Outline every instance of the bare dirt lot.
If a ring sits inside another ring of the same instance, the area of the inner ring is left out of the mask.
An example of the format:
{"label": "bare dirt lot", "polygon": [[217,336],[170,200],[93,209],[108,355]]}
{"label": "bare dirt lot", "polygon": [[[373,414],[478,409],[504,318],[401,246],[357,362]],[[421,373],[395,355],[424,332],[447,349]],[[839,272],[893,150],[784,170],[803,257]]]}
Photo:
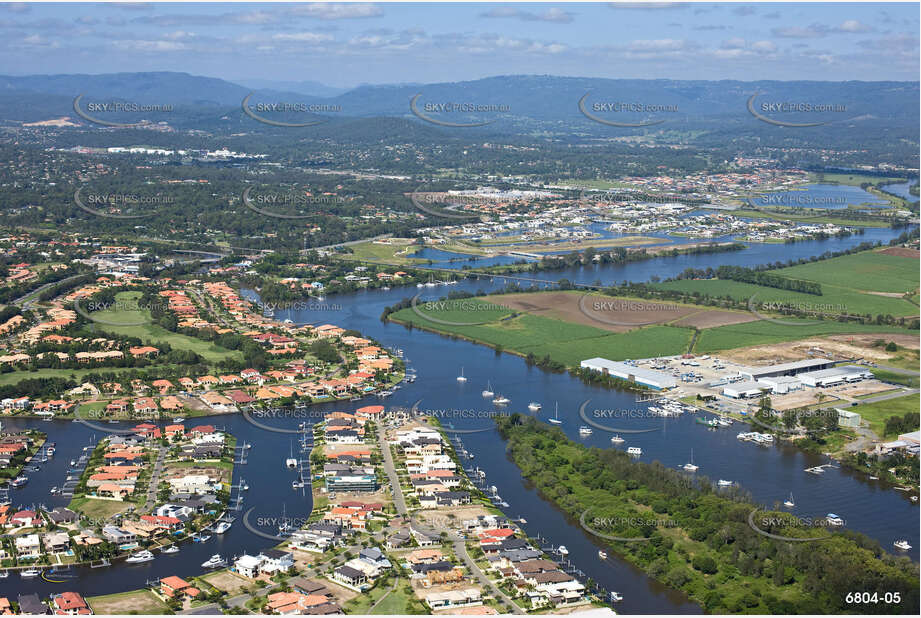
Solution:
{"label": "bare dirt lot", "polygon": [[242,590],[252,585],[252,582],[227,570],[224,570],[214,573],[202,576],[202,579],[216,588],[233,596],[237,594]]}
{"label": "bare dirt lot", "polygon": [[917,259],[921,258],[921,252],[915,249],[900,247],[890,247],[879,252],[883,254],[896,256],[913,258]]}
{"label": "bare dirt lot", "polygon": [[514,310],[616,332],[623,332],[646,325],[673,323],[680,326],[707,328],[757,320],[757,318],[745,312],[733,312],[683,305],[575,292],[545,292],[541,293],[511,294],[491,298],[492,301]]}
{"label": "bare dirt lot", "polygon": [[766,364],[793,361],[805,358],[826,356],[838,360],[860,358],[883,363],[897,355],[887,351],[882,347],[871,347],[876,340],[891,341],[905,348],[917,350],[919,346],[918,337],[908,334],[881,333],[883,334],[836,335],[810,338],[799,341],[757,346],[728,350],[720,352],[721,358],[744,364]]}
{"label": "bare dirt lot", "polygon": [[[855,397],[875,393],[881,393],[893,390],[893,386],[874,380],[867,380],[862,382],[818,389],[814,388],[807,388],[784,395],[771,395],[773,409],[781,411],[806,406],[812,406],[820,403],[824,406],[829,406],[841,401],[857,401]],[[825,397],[817,397],[820,393]]]}

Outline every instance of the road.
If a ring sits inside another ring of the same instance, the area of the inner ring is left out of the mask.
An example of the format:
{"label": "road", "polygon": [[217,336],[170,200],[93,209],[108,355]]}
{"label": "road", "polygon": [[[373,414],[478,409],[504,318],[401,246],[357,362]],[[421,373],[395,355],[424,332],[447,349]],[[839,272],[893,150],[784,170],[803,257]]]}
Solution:
{"label": "road", "polygon": [[511,609],[511,613],[518,614],[525,614],[524,610],[519,606],[496,586],[479,567],[470,556],[467,550],[464,540],[454,537],[453,544],[456,555],[464,561],[470,572],[475,575],[484,588],[492,590],[493,595],[506,603]]}
{"label": "road", "polygon": [[386,440],[385,435],[385,427],[382,425],[378,427],[378,442],[384,461],[384,468],[390,480],[395,505],[399,514],[405,518],[408,512],[397,472],[389,445]]}
{"label": "road", "polygon": [[47,289],[87,275],[89,273],[81,273],[56,281],[47,283],[17,299],[10,303],[12,305],[21,305],[22,309],[28,309],[31,304],[36,300],[37,296]]}
{"label": "road", "polygon": [[145,503],[142,508],[142,512],[148,513],[156,503],[157,492],[160,476],[162,472],[164,458],[167,452],[167,448],[161,446],[158,450],[157,459],[154,466],[149,483]]}
{"label": "road", "polygon": [[869,403],[874,403],[919,393],[919,389],[901,389],[896,392],[892,392],[869,398],[859,400],[853,405]]}

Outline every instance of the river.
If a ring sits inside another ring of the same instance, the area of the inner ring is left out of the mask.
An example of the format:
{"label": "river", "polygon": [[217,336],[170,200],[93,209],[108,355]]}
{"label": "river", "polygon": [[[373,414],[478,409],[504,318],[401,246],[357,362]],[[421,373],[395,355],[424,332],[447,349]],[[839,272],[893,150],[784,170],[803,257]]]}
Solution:
{"label": "river", "polygon": [[[408,407],[417,402],[421,410],[473,410],[480,416],[496,411],[480,393],[489,380],[494,391],[510,398],[509,412],[527,412],[527,403],[536,400],[544,406],[539,416],[547,419],[558,401],[563,430],[574,440],[580,440],[578,409],[588,399],[591,407],[626,410],[646,407],[632,395],[584,385],[577,379],[527,366],[521,358],[474,344],[379,321],[383,309],[417,293],[416,288],[398,288],[339,295],[314,310],[276,313],[276,319],[290,318],[296,323],[332,323],[362,332],[387,346],[402,349],[411,368],[416,368],[419,378],[380,403]],[[891,551],[893,540],[906,537],[913,547],[911,558],[918,560],[918,510],[904,494],[842,469],[830,469],[819,478],[802,471],[825,459],[787,446],[758,447],[735,439],[742,426],[713,430],[694,423],[692,414],[675,419],[624,419],[633,428],[656,428],[653,432],[629,435],[627,444],[643,447],[642,461],[658,460],[672,468],[686,463],[692,447],[699,474],[736,481],[758,501],[770,506],[794,493],[796,515],[817,517],[833,511],[846,520],[847,528],[866,533]],[[255,427],[239,414],[194,420],[213,424],[254,445],[246,464],[235,468],[235,478],[246,478],[250,488],[231,531],[202,544],[187,545],[180,553],[140,565],[80,571],[81,580],[57,585],[39,580],[23,581],[15,574],[0,582],[0,596],[34,591],[43,594],[75,589],[91,596],[143,587],[148,580],[169,575],[190,576],[201,572],[200,563],[218,551],[228,558],[274,545],[244,528],[241,516],[252,507],[250,522],[270,521],[259,528],[268,532],[284,506],[288,517],[304,518],[311,508],[310,492],[297,492],[289,485],[294,475],[283,468],[293,437]],[[470,464],[479,466],[509,505],[507,515],[528,519],[524,527],[531,536],[543,535],[555,546],[566,545],[576,566],[609,590],[619,591],[626,597],[617,610],[624,613],[700,613],[701,609],[682,594],[667,589],[612,555],[606,562],[599,561],[595,539],[539,496],[506,457],[504,445],[488,418],[457,418],[457,428],[484,430],[461,436],[467,448],[476,455]],[[665,278],[690,267],[701,268],[723,264],[754,265],[838,250],[869,240],[888,241],[902,230],[868,228],[863,236],[802,242],[791,245],[759,244],[739,252],[659,258],[622,265],[596,265],[533,275],[548,282],[564,278],[580,283],[648,280],[653,274]],[[58,448],[55,458],[31,475],[27,487],[10,491],[16,505],[64,505],[68,500],[48,495],[47,488],[63,483],[69,461],[101,433],[79,423],[4,419],[4,428],[33,427],[47,432]],[[424,297],[431,300],[452,290],[489,290],[504,284],[498,279],[465,280],[451,287],[425,288]],[[352,410],[370,402],[318,405],[313,416],[332,409]],[[598,430],[584,442],[610,449],[609,435]],[[294,428],[302,419],[272,420],[276,426]],[[468,382],[456,382],[462,366]]]}

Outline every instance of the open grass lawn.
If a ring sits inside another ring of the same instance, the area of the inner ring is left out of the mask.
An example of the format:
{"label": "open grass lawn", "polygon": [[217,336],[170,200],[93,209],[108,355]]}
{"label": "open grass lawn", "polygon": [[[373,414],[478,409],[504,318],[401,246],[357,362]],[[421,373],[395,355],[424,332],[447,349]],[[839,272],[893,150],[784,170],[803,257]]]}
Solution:
{"label": "open grass lawn", "polygon": [[855,174],[833,173],[824,173],[822,174],[813,174],[815,182],[844,184],[846,185],[859,186],[864,183],[879,184],[891,184],[905,181],[905,177],[888,177],[874,176]]}
{"label": "open grass lawn", "polygon": [[[73,375],[78,381],[90,374],[97,374],[101,371],[122,374],[134,371],[134,368],[107,368],[85,369],[49,369],[51,368],[34,371],[15,371],[7,373],[0,373],[0,385],[14,384],[26,379],[31,379],[57,377],[70,379]],[[175,365],[162,365],[162,367],[175,367]]]}
{"label": "open grass lawn", "polygon": [[86,497],[73,498],[67,508],[81,513],[92,519],[105,519],[111,516],[122,512],[135,505],[134,503],[111,500],[103,500]]}
{"label": "open grass lawn", "polygon": [[[802,325],[788,324],[786,325],[768,321],[762,321],[724,326],[702,331],[694,347],[695,353],[707,353],[722,350],[799,340],[807,337],[846,333],[876,333],[895,332],[904,333],[908,331],[894,327],[848,323],[841,323],[832,321],[818,322],[805,320]],[[786,322],[794,322],[793,318],[782,318]]]}
{"label": "open grass lawn", "polygon": [[781,269],[773,272],[787,277],[818,282],[823,285],[835,286],[855,290],[907,293],[918,288],[919,260],[914,258],[883,254],[876,251],[869,251]]}
{"label": "open grass lawn", "polygon": [[363,260],[396,265],[408,265],[425,262],[425,260],[408,257],[402,252],[412,245],[411,243],[398,241],[393,244],[384,244],[370,241],[348,246],[352,253],[336,254],[345,259]]}
{"label": "open grass lawn", "polygon": [[160,601],[150,590],[136,590],[108,595],[92,597],[87,597],[87,602],[96,615],[122,615],[126,614],[149,615],[165,614],[168,608],[164,602]]}
{"label": "open grass lawn", "polygon": [[[439,310],[439,306],[417,306],[418,312],[409,307],[392,315],[393,319],[447,334],[454,334],[509,351],[525,354],[532,353],[541,358],[549,354],[551,358],[570,366],[577,366],[581,360],[595,356],[603,356],[614,360],[683,353],[687,349],[692,333],[691,329],[663,326],[654,326],[623,333],[615,333],[597,328],[546,317],[523,314],[513,317],[511,311],[478,299],[464,299],[467,309],[463,310],[455,305],[448,305],[448,310]],[[458,325],[463,322],[486,322],[473,325]],[[425,318],[431,316],[441,322]]]}
{"label": "open grass lawn", "polygon": [[[133,309],[130,304],[140,297],[140,292],[121,292],[116,297],[118,305],[113,308],[93,313],[94,317],[107,322],[124,324],[119,326],[103,323],[96,324],[96,330],[123,335],[138,337],[155,345],[158,342],[168,343],[173,349],[189,350],[197,353],[208,361],[215,362],[230,358],[242,360],[242,352],[225,349],[212,343],[169,331],[151,322],[151,318],[148,309]],[[134,323],[141,321],[146,323],[138,325]]]}
{"label": "open grass lawn", "polygon": [[[400,578],[395,589],[391,590],[393,586],[393,579],[389,579],[376,586],[371,590],[356,597],[347,603],[345,607],[349,613],[358,614],[388,615],[411,614],[410,608],[415,603],[418,607],[419,602],[413,593],[407,594],[405,588],[409,586],[409,580]],[[371,607],[379,601],[381,602],[372,611]]]}
{"label": "open grass lawn", "polygon": [[774,303],[818,311],[833,315],[844,313],[860,315],[891,315],[897,317],[918,315],[918,306],[904,299],[863,293],[846,287],[834,286],[822,283],[822,296],[785,290],[730,280],[706,279],[708,280],[681,280],[662,283],[655,286],[661,289],[681,291],[690,293],[698,292],[715,297],[728,297],[738,300],[747,301],[753,297],[756,308],[764,303]]}
{"label": "open grass lawn", "polygon": [[[868,422],[872,431],[882,438],[895,438],[897,434],[884,434],[885,420],[892,416],[903,416],[907,413],[917,413],[921,404],[921,396],[917,393],[874,403],[860,404],[847,410],[858,413]],[[917,423],[914,429],[918,429]]]}

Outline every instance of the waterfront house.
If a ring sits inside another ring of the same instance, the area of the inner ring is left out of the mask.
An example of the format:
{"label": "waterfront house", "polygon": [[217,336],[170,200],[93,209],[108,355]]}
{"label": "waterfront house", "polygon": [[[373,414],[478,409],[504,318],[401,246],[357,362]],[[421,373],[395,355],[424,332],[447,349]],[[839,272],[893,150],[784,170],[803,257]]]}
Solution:
{"label": "waterfront house", "polygon": [[182,598],[186,597],[194,599],[200,595],[201,591],[184,580],[176,576],[169,576],[160,579],[160,590],[163,595],[169,598]]}
{"label": "waterfront house", "polygon": [[68,591],[52,596],[52,605],[55,615],[90,615],[93,613],[85,600],[78,592]]}
{"label": "waterfront house", "polygon": [[15,547],[18,558],[31,560],[37,558],[41,555],[41,547],[39,535],[35,533],[24,535],[15,538]]}

